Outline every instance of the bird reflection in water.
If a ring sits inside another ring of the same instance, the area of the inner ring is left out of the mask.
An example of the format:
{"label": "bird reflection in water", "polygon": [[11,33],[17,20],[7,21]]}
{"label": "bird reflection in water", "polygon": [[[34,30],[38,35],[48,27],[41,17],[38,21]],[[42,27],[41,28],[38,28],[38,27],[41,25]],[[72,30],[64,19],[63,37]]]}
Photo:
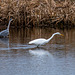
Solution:
{"label": "bird reflection in water", "polygon": [[53,55],[47,50],[43,48],[35,48],[30,50],[29,49],[29,53],[34,56],[49,56],[53,58]]}
{"label": "bird reflection in water", "polygon": [[0,46],[2,47],[6,46],[5,47],[9,48],[9,38],[8,37],[6,38],[0,38]]}

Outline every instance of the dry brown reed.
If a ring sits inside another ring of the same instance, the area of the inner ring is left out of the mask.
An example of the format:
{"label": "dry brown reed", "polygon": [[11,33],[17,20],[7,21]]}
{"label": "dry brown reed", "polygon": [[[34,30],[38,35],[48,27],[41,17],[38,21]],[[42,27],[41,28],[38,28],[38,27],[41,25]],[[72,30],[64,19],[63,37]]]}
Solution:
{"label": "dry brown reed", "polygon": [[47,25],[51,26],[49,25],[54,24],[56,25],[62,22],[65,24],[67,24],[67,23],[71,25],[72,25],[74,24],[75,26],[75,2],[71,2],[70,0],[61,1],[47,0],[0,0],[0,25],[3,24],[3,25],[7,23],[9,19],[9,18],[13,18],[14,20],[14,25],[17,26],[21,26],[19,27],[24,26],[43,26]]}

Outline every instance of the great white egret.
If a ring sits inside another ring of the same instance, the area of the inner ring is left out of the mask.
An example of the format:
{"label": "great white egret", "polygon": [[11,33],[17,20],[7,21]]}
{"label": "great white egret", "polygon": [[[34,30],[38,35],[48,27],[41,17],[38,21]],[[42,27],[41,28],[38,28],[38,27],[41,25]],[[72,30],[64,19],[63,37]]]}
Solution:
{"label": "great white egret", "polygon": [[55,33],[48,39],[41,38],[30,41],[29,44],[33,44],[37,46],[37,47],[41,45],[44,45],[50,41],[56,34],[64,36],[64,35],[58,32]]}
{"label": "great white egret", "polygon": [[0,37],[5,37],[9,35],[9,30],[10,24],[13,19],[10,19],[8,25],[7,29],[4,30],[0,32]]}

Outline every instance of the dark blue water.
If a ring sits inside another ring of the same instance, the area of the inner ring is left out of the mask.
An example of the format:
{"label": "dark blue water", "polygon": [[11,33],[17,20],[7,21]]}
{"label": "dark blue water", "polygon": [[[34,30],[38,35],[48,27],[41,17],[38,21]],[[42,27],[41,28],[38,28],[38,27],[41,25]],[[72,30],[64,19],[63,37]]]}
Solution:
{"label": "dark blue water", "polygon": [[[44,28],[37,28],[29,29],[31,28],[27,28],[25,29],[11,29],[10,32],[9,38],[0,38],[0,75],[75,75],[75,31],[74,29],[66,30],[67,29],[63,30],[56,29]],[[41,48],[37,48],[36,46],[32,45],[28,45],[28,42],[31,40],[38,38],[48,38],[55,32],[57,32],[58,31],[63,34],[64,34],[64,37],[57,35],[46,45],[44,46],[39,47]]]}

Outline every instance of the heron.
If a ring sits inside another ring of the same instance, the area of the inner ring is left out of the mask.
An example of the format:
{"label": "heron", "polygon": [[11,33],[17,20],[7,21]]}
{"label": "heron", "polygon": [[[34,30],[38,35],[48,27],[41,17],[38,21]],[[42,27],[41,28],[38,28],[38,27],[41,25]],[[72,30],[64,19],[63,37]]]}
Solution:
{"label": "heron", "polygon": [[42,45],[44,45],[48,43],[54,36],[58,34],[59,35],[64,36],[64,35],[58,32],[55,33],[48,39],[41,38],[30,41],[29,44],[33,44],[37,46],[38,47]]}
{"label": "heron", "polygon": [[13,19],[10,19],[8,25],[7,29],[4,30],[0,32],[0,37],[7,37],[9,34],[9,30],[10,24]]}

